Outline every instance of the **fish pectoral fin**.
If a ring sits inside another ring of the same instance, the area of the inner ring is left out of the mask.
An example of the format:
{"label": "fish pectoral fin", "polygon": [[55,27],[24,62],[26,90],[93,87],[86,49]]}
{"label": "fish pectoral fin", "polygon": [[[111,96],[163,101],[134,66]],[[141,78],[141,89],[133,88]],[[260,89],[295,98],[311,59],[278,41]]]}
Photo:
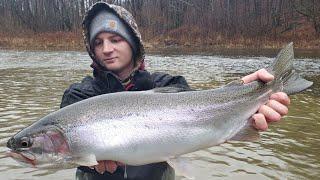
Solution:
{"label": "fish pectoral fin", "polygon": [[235,135],[229,140],[227,141],[249,141],[253,142],[254,141],[258,141],[260,139],[260,135],[258,130],[254,128],[252,124],[252,120],[249,120],[246,125]]}
{"label": "fish pectoral fin", "polygon": [[167,163],[175,170],[175,174],[179,176],[182,176],[188,179],[195,179],[195,174],[193,172],[193,168],[192,168],[190,160],[186,158],[182,157],[176,157],[168,160]]}
{"label": "fish pectoral fin", "polygon": [[85,156],[74,157],[74,162],[77,164],[81,166],[94,166],[98,164],[97,159],[96,161],[96,156],[94,154],[90,154]]}

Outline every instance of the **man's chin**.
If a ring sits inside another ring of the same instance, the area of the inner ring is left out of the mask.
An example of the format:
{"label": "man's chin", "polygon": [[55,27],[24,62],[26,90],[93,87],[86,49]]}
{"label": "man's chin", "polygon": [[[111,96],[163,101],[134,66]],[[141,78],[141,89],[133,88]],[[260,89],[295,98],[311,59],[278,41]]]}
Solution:
{"label": "man's chin", "polygon": [[108,63],[110,64],[105,64],[104,66],[106,69],[115,73],[121,72],[122,69],[114,63]]}

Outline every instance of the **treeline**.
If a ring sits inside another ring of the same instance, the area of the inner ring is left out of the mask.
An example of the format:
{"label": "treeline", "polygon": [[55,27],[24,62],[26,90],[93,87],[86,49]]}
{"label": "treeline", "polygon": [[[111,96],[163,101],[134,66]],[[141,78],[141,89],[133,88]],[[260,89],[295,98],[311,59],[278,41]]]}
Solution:
{"label": "treeline", "polygon": [[[312,36],[320,36],[320,0],[205,0],[107,0],[106,2],[117,4],[123,6],[131,12],[136,19],[145,38],[149,39],[157,36],[169,33],[179,36],[192,36],[196,34],[201,37],[220,35],[227,37],[245,36],[249,37],[262,36],[267,36],[276,38],[286,32],[290,32],[294,35],[296,31],[304,27],[308,24],[312,30]],[[22,32],[29,32],[38,33],[64,31],[81,33],[80,27],[83,15],[88,8],[98,0],[0,0],[0,32],[16,34]]]}

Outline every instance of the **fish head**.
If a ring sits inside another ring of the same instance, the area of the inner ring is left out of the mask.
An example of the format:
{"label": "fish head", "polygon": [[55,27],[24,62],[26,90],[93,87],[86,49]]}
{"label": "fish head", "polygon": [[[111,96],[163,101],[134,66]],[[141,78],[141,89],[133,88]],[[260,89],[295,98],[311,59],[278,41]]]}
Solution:
{"label": "fish head", "polygon": [[8,157],[11,157],[15,160],[24,165],[40,168],[43,167],[55,166],[58,164],[64,164],[69,156],[70,152],[68,144],[62,132],[58,127],[52,126],[50,127],[46,126],[41,128],[36,128],[33,126],[31,126],[25,129],[24,129],[9,139],[7,143],[7,147],[11,150],[6,153]]}

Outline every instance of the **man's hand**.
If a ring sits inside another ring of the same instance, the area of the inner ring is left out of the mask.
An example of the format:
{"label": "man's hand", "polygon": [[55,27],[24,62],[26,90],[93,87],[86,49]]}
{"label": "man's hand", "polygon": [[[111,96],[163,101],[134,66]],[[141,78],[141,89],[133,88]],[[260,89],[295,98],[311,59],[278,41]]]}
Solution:
{"label": "man's hand", "polygon": [[[272,94],[268,102],[260,107],[257,113],[252,116],[254,124],[253,124],[256,129],[265,131],[268,127],[268,122],[275,122],[280,120],[282,116],[286,115],[288,112],[288,106],[290,103],[290,99],[286,93],[282,92],[279,92]],[[273,80],[274,76],[272,75],[264,69],[261,69],[253,73],[242,78],[242,79],[245,84],[256,80],[260,80],[264,82],[268,82]]]}
{"label": "man's hand", "polygon": [[98,165],[97,165],[93,167],[90,168],[97,170],[96,171],[101,174],[105,173],[105,171],[109,172],[110,173],[114,173],[116,170],[118,166],[124,166],[124,164],[121,164],[123,163],[107,160],[103,160],[105,161],[98,161]]}

